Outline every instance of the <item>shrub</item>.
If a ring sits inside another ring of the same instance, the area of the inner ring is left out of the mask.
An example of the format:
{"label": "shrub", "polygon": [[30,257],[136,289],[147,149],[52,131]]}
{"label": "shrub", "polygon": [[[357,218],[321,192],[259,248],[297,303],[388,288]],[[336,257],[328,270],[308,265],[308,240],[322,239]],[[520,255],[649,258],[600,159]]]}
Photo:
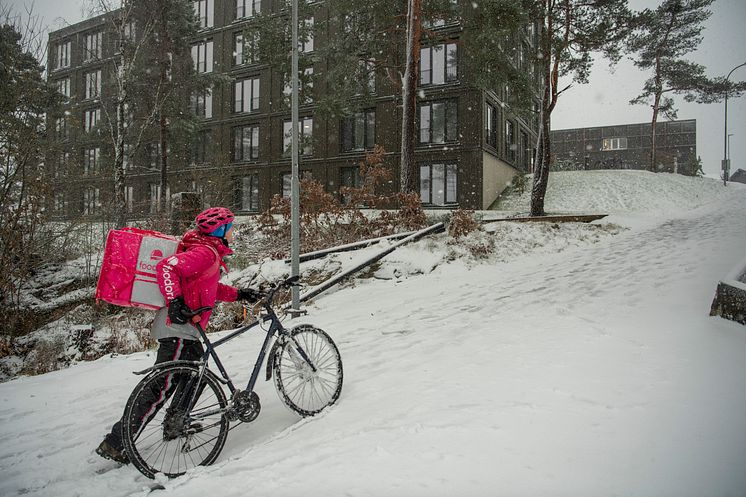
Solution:
{"label": "shrub", "polygon": [[[301,251],[308,252],[365,239],[389,235],[397,231],[419,229],[425,226],[427,221],[417,193],[396,193],[389,195],[379,193],[380,187],[391,180],[392,172],[384,163],[385,150],[377,145],[374,150],[367,154],[360,166],[361,185],[357,187],[340,187],[340,198],[324,190],[323,185],[312,179],[302,179],[300,183],[300,227]],[[276,247],[270,257],[277,258],[287,258],[290,244],[291,216],[290,199],[274,195],[270,208],[259,217],[260,231],[272,240],[271,246]],[[363,212],[360,208],[383,209],[376,215]],[[386,209],[396,208],[394,213]]]}
{"label": "shrub", "polygon": [[475,220],[473,211],[457,209],[452,214],[448,229],[449,235],[455,238],[459,238],[465,236],[474,231],[478,230],[480,227],[479,223]]}

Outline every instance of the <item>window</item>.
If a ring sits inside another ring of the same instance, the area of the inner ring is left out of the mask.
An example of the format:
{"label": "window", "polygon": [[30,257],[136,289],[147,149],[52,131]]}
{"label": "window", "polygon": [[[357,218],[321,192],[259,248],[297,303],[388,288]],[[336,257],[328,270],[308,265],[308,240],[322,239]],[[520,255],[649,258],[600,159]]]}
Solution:
{"label": "window", "polygon": [[100,188],[86,187],[83,192],[83,215],[89,215],[96,214],[99,210],[101,206],[100,197]]}
{"label": "window", "polygon": [[521,140],[521,163],[524,170],[527,171],[529,170],[531,158],[531,151],[529,145],[529,139],[527,133],[521,130],[520,134]]}
{"label": "window", "polygon": [[[301,155],[309,156],[313,153],[312,143],[313,117],[300,118],[298,125],[299,135],[299,147]],[[283,124],[283,156],[290,157],[292,152],[292,121],[285,121]]]}
{"label": "window", "polygon": [[67,123],[67,116],[63,116],[55,119],[55,130],[56,136],[58,140],[65,140],[69,139],[69,131]]}
{"label": "window", "polygon": [[70,79],[71,78],[67,77],[56,81],[56,85],[57,91],[65,97],[65,99],[69,99],[71,95],[70,90]]}
{"label": "window", "polygon": [[356,113],[352,116],[343,119],[341,132],[342,138],[342,150],[345,151],[372,149],[375,144],[375,110],[368,110]]}
{"label": "window", "polygon": [[126,186],[124,191],[125,201],[125,206],[128,213],[132,213],[134,210],[134,204],[135,200],[134,191],[134,186]]}
{"label": "window", "polygon": [[102,56],[102,32],[97,32],[84,35],[84,51],[83,58],[84,62],[87,61],[99,60]]}
{"label": "window", "polygon": [[282,197],[286,198],[290,198],[292,194],[292,173],[286,173],[282,175]]}
{"label": "window", "polygon": [[[313,101],[313,67],[304,69],[299,78],[299,104],[307,104]],[[286,100],[287,105],[290,105],[292,90],[292,83],[290,80],[290,76],[287,72],[285,75],[285,83],[283,89],[283,94]]]}
{"label": "window", "polygon": [[67,176],[67,169],[69,161],[69,152],[65,152],[58,155],[57,160],[53,173],[54,178],[63,178]]}
{"label": "window", "polygon": [[[291,197],[292,190],[292,173],[284,173],[282,176],[282,196],[286,198]],[[304,171],[300,171],[299,178],[301,180],[309,180],[313,179],[311,171],[306,170]]]}
{"label": "window", "polygon": [[259,158],[259,124],[250,125],[233,128],[233,161],[246,161]]}
{"label": "window", "polygon": [[526,35],[529,39],[532,45],[535,46],[536,44],[537,27],[534,21],[528,22],[525,27]]}
{"label": "window", "polygon": [[486,103],[486,127],[485,138],[487,145],[491,146],[492,148],[497,149],[497,110],[495,106],[490,103]]}
{"label": "window", "polygon": [[246,17],[251,17],[261,12],[261,0],[236,0],[236,9],[235,18],[240,19]]}
{"label": "window", "polygon": [[99,164],[100,154],[100,150],[99,146],[94,148],[88,148],[84,149],[84,155],[83,159],[84,171],[83,170],[84,175],[93,175],[97,173]]}
{"label": "window", "polygon": [[214,26],[214,0],[194,0],[193,5],[194,11],[200,28],[209,28]]}
{"label": "window", "polygon": [[305,32],[305,36],[300,42],[299,51],[303,53],[309,53],[314,51],[314,18],[310,17],[304,21]]}
{"label": "window", "polygon": [[161,165],[161,142],[157,142],[146,145],[146,153],[148,161],[148,168],[152,170],[159,170]]}
{"label": "window", "polygon": [[458,5],[458,0],[449,0],[447,10],[443,12],[438,12],[433,15],[431,19],[425,18],[423,21],[423,26],[427,28],[435,28],[445,26],[447,22],[449,23],[455,21],[456,13],[456,9]]}
{"label": "window", "polygon": [[124,170],[127,171],[131,170],[132,162],[131,158],[132,154],[131,149],[132,148],[130,144],[124,144],[124,148],[123,152],[122,163]]}
{"label": "window", "polygon": [[522,43],[518,42],[515,42],[512,55],[512,60],[515,67],[521,71],[525,69],[526,58],[525,57],[525,49]]}
{"label": "window", "polygon": [[420,166],[420,192],[422,204],[441,205],[452,204],[457,202],[457,168],[456,164],[432,164]]}
{"label": "window", "polygon": [[615,150],[622,150],[627,149],[628,146],[626,137],[619,138],[608,138],[603,140],[602,150],[606,151]]}
{"label": "window", "polygon": [[241,198],[240,209],[243,211],[258,212],[260,207],[259,200],[259,174],[251,174],[241,178]]}
{"label": "window", "polygon": [[55,46],[54,63],[54,69],[60,69],[65,68],[70,66],[71,45],[71,41],[67,41],[59,43]]}
{"label": "window", "polygon": [[95,70],[84,74],[84,99],[91,99],[100,97],[101,85],[101,70]]}
{"label": "window", "polygon": [[233,64],[236,65],[242,65],[256,62],[257,36],[255,32],[251,38],[245,38],[245,32],[234,33],[234,50],[233,57],[234,55]]}
{"label": "window", "polygon": [[212,138],[211,130],[203,130],[198,132],[192,143],[192,164],[203,164],[209,161]]}
{"label": "window", "polygon": [[192,57],[195,71],[199,73],[208,73],[213,71],[213,40],[205,40],[205,41],[192,45]]}
{"label": "window", "polygon": [[56,214],[61,215],[67,215],[69,208],[67,197],[64,192],[55,192],[54,197],[54,210]]}
{"label": "window", "polygon": [[[340,187],[355,188],[359,188],[361,184],[360,167],[355,166],[351,167],[344,167],[340,168]],[[350,201],[349,195],[342,194],[342,202],[347,205]]]}
{"label": "window", "polygon": [[359,68],[358,79],[362,94],[365,90],[369,93],[375,93],[376,89],[376,82],[375,65],[373,61],[362,59],[359,60]]}
{"label": "window", "polygon": [[160,210],[161,185],[156,183],[152,183],[149,185],[150,191],[150,213],[153,214],[159,212]]}
{"label": "window", "polygon": [[236,80],[234,87],[234,112],[238,113],[245,112],[250,112],[259,110],[260,100],[260,80],[258,76],[250,79]]}
{"label": "window", "polygon": [[420,85],[437,84],[442,84],[456,81],[458,77],[457,64],[457,47],[456,43],[449,43],[421,49],[420,68]]}
{"label": "window", "polygon": [[513,162],[516,160],[516,148],[515,138],[516,140],[515,131],[515,124],[511,121],[506,121],[505,136],[505,152],[507,159]]}
{"label": "window", "polygon": [[130,41],[134,40],[136,35],[135,24],[133,21],[130,21],[125,23],[122,27],[122,34],[123,40],[127,40]]}
{"label": "window", "polygon": [[457,100],[448,100],[437,102],[429,102],[421,104],[420,109],[420,143],[442,143],[450,141],[455,141],[457,138]]}
{"label": "window", "polygon": [[212,91],[209,89],[195,94],[191,96],[192,108],[195,115],[199,117],[208,119],[213,117],[213,104]]}
{"label": "window", "polygon": [[97,108],[84,111],[83,117],[84,131],[87,133],[91,132],[97,127],[100,116],[100,108]]}

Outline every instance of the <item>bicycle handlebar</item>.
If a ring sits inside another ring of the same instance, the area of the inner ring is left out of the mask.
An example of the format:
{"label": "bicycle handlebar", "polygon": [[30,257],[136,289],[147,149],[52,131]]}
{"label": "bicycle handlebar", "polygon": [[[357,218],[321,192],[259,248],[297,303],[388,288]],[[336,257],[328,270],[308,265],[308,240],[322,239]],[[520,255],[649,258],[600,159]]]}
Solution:
{"label": "bicycle handlebar", "polygon": [[298,285],[298,281],[300,280],[300,276],[291,276],[280,282],[275,284],[267,293],[265,297],[261,300],[269,304],[273,299],[275,294],[279,289],[284,288],[289,288]]}
{"label": "bicycle handlebar", "polygon": [[[276,292],[282,288],[289,288],[297,285],[301,277],[296,275],[287,278],[272,286],[272,288],[266,293],[264,297],[257,302],[257,304],[269,305],[272,301]],[[205,306],[188,312],[184,312],[184,316],[191,318],[193,322],[197,323],[200,319],[195,320],[194,318],[197,318],[204,312],[212,310],[212,306]]]}
{"label": "bicycle handlebar", "polygon": [[190,312],[183,312],[184,315],[191,318],[199,315],[205,312],[212,310],[212,306],[204,306]]}

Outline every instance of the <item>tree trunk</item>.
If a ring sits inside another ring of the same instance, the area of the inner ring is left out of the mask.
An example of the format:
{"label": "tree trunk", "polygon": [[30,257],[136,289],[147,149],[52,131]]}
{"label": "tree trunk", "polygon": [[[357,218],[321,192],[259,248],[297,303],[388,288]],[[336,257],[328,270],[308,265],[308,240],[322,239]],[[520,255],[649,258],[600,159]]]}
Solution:
{"label": "tree trunk", "polygon": [[549,113],[545,111],[544,106],[542,103],[541,126],[539,134],[539,146],[537,149],[537,164],[534,170],[533,187],[532,185],[530,216],[543,216],[547,214],[544,209],[545,197],[548,186],[551,153],[550,140],[551,119]]}
{"label": "tree trunk", "polygon": [[656,162],[657,161],[656,152],[656,127],[662,93],[662,85],[660,71],[661,71],[660,56],[656,56],[655,83],[655,94],[653,106],[653,112],[651,124],[651,149],[649,157],[650,162],[649,167],[650,171],[657,172],[658,170]]}
{"label": "tree trunk", "polygon": [[125,62],[124,48],[120,46],[120,53],[119,84],[116,107],[115,163],[114,164],[114,198],[115,220],[117,226],[121,227],[126,225],[127,219],[127,214],[125,194],[126,182],[126,173],[124,165],[125,111],[125,107],[127,99],[124,77]]}
{"label": "tree trunk", "polygon": [[[168,174],[168,119],[164,112],[167,104],[164,100],[161,104],[159,115],[159,134],[161,171],[160,172],[160,194],[158,197],[158,212],[165,213],[167,208]],[[168,2],[162,2],[160,14],[159,53],[159,64],[160,68],[159,88],[164,88],[168,87],[170,83],[169,78],[170,71],[169,56],[171,43],[168,32],[166,17],[168,14]]]}
{"label": "tree trunk", "polygon": [[127,212],[125,195],[126,181],[126,174],[124,166],[124,131],[122,128],[122,121],[124,113],[124,102],[121,101],[117,103],[117,130],[114,171],[114,197],[115,219],[117,226],[121,227],[126,225],[127,219]]}
{"label": "tree trunk", "polygon": [[416,136],[415,122],[417,87],[419,76],[420,43],[421,31],[421,16],[422,0],[408,0],[407,33],[407,43],[406,66],[402,84],[402,126],[401,149],[400,178],[400,192],[406,192],[416,191],[414,168],[414,152]]}
{"label": "tree trunk", "polygon": [[168,189],[168,141],[167,136],[168,132],[167,125],[167,120],[162,111],[159,118],[160,140],[160,157],[161,161],[160,182],[160,193],[158,201],[158,211],[162,213],[166,212],[167,205],[166,196]]}
{"label": "tree trunk", "polygon": [[[541,104],[541,124],[539,134],[539,145],[537,149],[537,158],[535,166],[531,196],[530,216],[542,216],[546,215],[544,208],[545,196],[547,191],[551,153],[550,139],[551,115],[556,99],[556,86],[558,75],[558,70],[552,71],[553,64],[551,54],[551,45],[553,33],[553,27],[549,13],[548,6],[545,1],[542,5],[542,19],[539,35],[544,56],[541,64],[544,75],[544,85]],[[559,61],[555,61],[556,68]]]}

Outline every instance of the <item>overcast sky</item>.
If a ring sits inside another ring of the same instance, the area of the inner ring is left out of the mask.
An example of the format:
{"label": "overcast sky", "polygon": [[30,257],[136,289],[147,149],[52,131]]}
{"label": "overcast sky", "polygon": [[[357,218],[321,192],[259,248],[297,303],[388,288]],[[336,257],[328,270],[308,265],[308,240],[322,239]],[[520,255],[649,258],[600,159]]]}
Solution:
{"label": "overcast sky", "polygon": [[[623,61],[610,73],[604,60],[598,60],[591,74],[589,85],[576,85],[561,96],[553,116],[552,129],[573,128],[644,122],[651,121],[651,109],[643,105],[630,106],[627,102],[639,94],[647,76],[636,69],[629,60]],[[691,60],[707,66],[709,76],[725,76],[732,68],[746,61],[746,0],[716,0],[712,8],[713,14],[706,24],[704,39],[698,51],[691,55]],[[699,105],[685,103],[682,98],[677,98],[679,119],[697,119],[697,153],[702,158],[705,172],[709,175],[718,175],[724,152],[724,104]],[[731,170],[746,169],[746,96],[730,99],[728,103],[728,133],[734,135],[730,138]],[[34,11],[43,17],[45,24],[54,29],[85,19],[84,0],[33,0]],[[648,0],[629,0],[633,9],[657,6],[661,2]],[[19,10],[32,0],[0,0],[4,4],[9,3]],[[733,73],[731,79],[746,80],[746,65]]]}

